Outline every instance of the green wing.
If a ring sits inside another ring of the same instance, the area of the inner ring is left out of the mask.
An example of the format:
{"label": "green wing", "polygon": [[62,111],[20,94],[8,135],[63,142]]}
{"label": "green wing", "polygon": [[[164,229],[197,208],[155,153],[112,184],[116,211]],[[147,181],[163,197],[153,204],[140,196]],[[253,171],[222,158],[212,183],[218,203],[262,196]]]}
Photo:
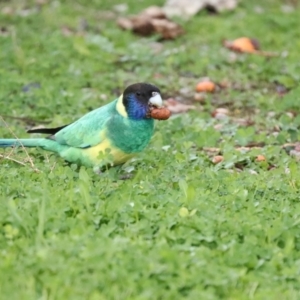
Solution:
{"label": "green wing", "polygon": [[116,112],[115,105],[116,107],[116,100],[104,106],[90,112],[85,115],[73,123],[65,127],[51,137],[60,144],[78,148],[87,148],[99,144],[102,140],[102,133],[104,130],[107,122]]}

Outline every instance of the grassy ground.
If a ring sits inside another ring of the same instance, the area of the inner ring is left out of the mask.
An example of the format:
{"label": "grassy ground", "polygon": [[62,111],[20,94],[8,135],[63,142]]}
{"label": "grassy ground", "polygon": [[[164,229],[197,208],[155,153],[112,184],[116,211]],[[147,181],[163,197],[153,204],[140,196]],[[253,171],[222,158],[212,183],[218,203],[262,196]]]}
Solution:
{"label": "grassy ground", "polygon": [[[229,86],[206,98],[205,104],[196,103],[195,111],[159,123],[151,145],[132,162],[109,170],[101,178],[88,169],[68,165],[54,155],[38,150],[29,150],[30,162],[23,150],[9,155],[26,166],[7,159],[0,160],[0,299],[198,299],[300,299],[300,233],[299,170],[297,160],[282,148],[283,144],[299,141],[299,86],[300,10],[281,8],[289,1],[243,1],[234,12],[212,15],[204,12],[188,21],[179,20],[187,33],[174,41],[163,43],[159,53],[155,53],[157,37],[140,38],[117,28],[111,12],[117,0],[70,1],[47,1],[38,10],[32,1],[1,1],[0,28],[0,112],[7,125],[0,123],[0,137],[27,137],[26,128],[35,125],[57,126],[73,121],[88,111],[116,98],[127,84],[142,80],[153,82],[161,88],[165,97],[177,97],[186,102],[192,101],[189,95],[201,76],[207,76]],[[241,36],[249,36],[259,39],[263,49],[280,53],[279,57],[269,58],[251,55],[236,55],[221,46],[221,39],[233,39]],[[135,13],[153,3],[161,5],[164,1],[142,1],[130,0],[128,13]],[[203,147],[218,147],[225,160],[215,166],[211,161],[211,154]],[[210,115],[216,107],[227,107],[231,115],[218,121]],[[234,148],[251,144],[264,146],[240,153]],[[283,88],[278,83],[288,88],[289,92],[281,97],[276,90]],[[258,154],[266,156],[266,161],[258,163],[255,158]],[[134,176],[128,180],[120,180],[129,173]]]}

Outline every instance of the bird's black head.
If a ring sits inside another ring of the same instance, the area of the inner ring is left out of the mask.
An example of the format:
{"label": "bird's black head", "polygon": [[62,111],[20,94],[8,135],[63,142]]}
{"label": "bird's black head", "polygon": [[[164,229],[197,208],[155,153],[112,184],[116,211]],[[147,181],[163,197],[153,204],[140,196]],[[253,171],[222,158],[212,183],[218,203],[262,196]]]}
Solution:
{"label": "bird's black head", "polygon": [[144,119],[149,117],[149,110],[151,106],[162,107],[162,99],[160,94],[160,90],[155,86],[147,83],[137,83],[132,85],[131,85],[126,88],[123,94],[123,104],[125,108],[128,118],[137,120]]}

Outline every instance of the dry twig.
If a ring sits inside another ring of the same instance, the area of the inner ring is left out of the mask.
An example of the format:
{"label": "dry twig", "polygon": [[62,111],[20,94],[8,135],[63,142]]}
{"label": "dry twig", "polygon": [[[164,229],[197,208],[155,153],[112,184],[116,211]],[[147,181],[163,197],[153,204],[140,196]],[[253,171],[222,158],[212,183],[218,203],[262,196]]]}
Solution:
{"label": "dry twig", "polygon": [[[9,131],[15,138],[15,139],[19,141],[19,143],[26,154],[27,155],[27,159],[29,162],[31,167],[35,172],[39,172],[39,171],[35,166],[33,161],[28,152],[24,146],[20,141],[20,140],[14,133],[10,128],[1,115],[0,118],[4,124],[5,126]],[[16,162],[22,165],[26,165],[25,163],[21,162],[10,157],[11,153],[12,155],[13,149],[8,156],[5,156],[1,155],[0,157],[3,158],[8,159],[12,161]]]}
{"label": "dry twig", "polygon": [[11,156],[5,156],[0,154],[0,158],[1,158],[13,161],[24,166],[26,166],[26,164],[22,162],[10,157]]}

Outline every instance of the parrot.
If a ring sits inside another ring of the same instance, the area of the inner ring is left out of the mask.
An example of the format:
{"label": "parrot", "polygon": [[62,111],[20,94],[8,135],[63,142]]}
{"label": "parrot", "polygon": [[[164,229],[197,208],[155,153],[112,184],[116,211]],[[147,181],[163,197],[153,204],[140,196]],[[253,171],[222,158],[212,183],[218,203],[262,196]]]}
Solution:
{"label": "parrot", "polygon": [[0,139],[0,148],[21,146],[28,147],[36,147],[56,153],[66,161],[75,164],[93,168],[96,170],[104,167],[107,163],[105,157],[109,155],[111,166],[121,165],[138,153],[145,149],[154,133],[154,120],[151,116],[151,108],[163,108],[163,103],[160,90],[155,86],[149,83],[142,83],[131,84],[125,89],[120,97],[105,105],[89,112],[74,122],[67,125],[54,128],[45,128],[33,129],[26,131],[29,133],[36,133],[47,134],[47,136],[42,138],[14,139]]}

